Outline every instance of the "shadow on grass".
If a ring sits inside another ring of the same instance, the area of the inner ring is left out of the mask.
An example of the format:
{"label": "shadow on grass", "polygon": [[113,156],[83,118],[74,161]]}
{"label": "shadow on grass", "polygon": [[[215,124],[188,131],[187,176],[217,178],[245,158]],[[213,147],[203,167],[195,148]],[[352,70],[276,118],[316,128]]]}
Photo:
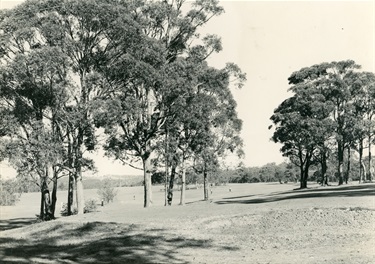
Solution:
{"label": "shadow on grass", "polygon": [[201,248],[216,250],[238,250],[238,248],[216,246],[209,240],[188,238],[175,235],[174,232],[163,229],[145,229],[139,226],[114,223],[92,222],[84,224],[76,223],[50,223],[46,225],[39,224],[30,235],[26,236],[21,239],[17,239],[10,237],[4,237],[0,238],[0,255],[1,263],[105,263],[191,263],[186,258],[186,252],[190,256],[194,256],[194,249]]}
{"label": "shadow on grass", "polygon": [[267,195],[260,198],[252,198],[254,195],[232,197],[228,197],[216,202],[218,204],[253,204],[275,202],[284,200],[301,199],[308,198],[331,197],[348,197],[371,196],[375,196],[375,184],[365,184],[363,185],[351,186],[347,186],[323,187],[311,189],[298,189],[291,191],[282,192],[278,192]]}
{"label": "shadow on grass", "polygon": [[3,231],[18,228],[26,226],[37,222],[37,218],[13,218],[15,219],[0,220],[0,231]]}

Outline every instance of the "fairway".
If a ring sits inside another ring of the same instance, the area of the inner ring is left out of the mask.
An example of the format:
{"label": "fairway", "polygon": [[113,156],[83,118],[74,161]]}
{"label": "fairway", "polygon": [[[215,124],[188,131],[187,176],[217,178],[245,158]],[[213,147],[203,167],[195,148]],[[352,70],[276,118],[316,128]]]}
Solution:
{"label": "fairway", "polygon": [[[375,245],[375,184],[370,184],[322,187],[312,184],[305,190],[296,190],[297,184],[259,183],[255,184],[242,184],[214,187],[209,201],[202,201],[203,189],[187,191],[187,206],[178,206],[179,191],[174,192],[176,199],[171,207],[164,207],[164,194],[159,186],[153,186],[153,207],[143,209],[143,189],[139,187],[119,188],[118,195],[113,203],[98,208],[97,212],[86,214],[82,216],[60,217],[56,221],[32,224],[38,211],[39,193],[23,194],[21,201],[14,207],[1,207],[1,260],[5,263],[197,263],[375,263],[375,253],[373,249]],[[86,198],[97,198],[96,190],[85,190]],[[63,193],[59,193],[59,203],[65,198]]]}

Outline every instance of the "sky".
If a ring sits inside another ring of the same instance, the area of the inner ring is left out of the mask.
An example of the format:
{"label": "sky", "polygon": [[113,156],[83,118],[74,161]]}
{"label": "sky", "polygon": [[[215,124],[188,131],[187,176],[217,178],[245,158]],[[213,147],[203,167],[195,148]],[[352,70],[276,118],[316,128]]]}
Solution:
{"label": "sky", "polygon": [[[281,145],[273,143],[270,139],[273,132],[267,128],[272,124],[270,118],[274,110],[282,101],[291,96],[287,79],[294,71],[316,64],[350,59],[361,65],[363,70],[375,72],[375,1],[245,1],[219,1],[226,11],[223,15],[211,19],[201,31],[202,36],[206,34],[217,34],[222,38],[223,50],[209,59],[211,65],[219,68],[224,66],[226,62],[235,62],[247,75],[247,82],[241,90],[233,89],[233,93],[238,105],[237,108],[239,117],[243,120],[243,129],[241,134],[244,141],[245,158],[242,162],[247,166],[260,166],[272,162],[280,163],[286,160],[279,151]],[[103,157],[103,151],[89,155],[95,158],[98,169],[98,175],[115,174],[141,174],[141,171],[135,170]],[[0,8],[10,8],[21,1],[0,0]],[[10,174],[10,170],[3,163],[1,167],[1,174]],[[239,162],[231,156],[228,161],[229,165],[234,166]]]}

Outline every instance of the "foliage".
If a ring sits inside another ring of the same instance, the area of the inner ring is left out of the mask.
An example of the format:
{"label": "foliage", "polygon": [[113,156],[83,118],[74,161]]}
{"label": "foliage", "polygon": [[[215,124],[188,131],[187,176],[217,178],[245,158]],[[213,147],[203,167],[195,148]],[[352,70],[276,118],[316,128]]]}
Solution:
{"label": "foliage", "polygon": [[368,113],[372,113],[371,106],[374,101],[370,91],[375,84],[375,75],[371,73],[359,72],[360,67],[352,60],[324,63],[307,67],[295,72],[288,78],[293,96],[285,100],[274,112],[271,118],[276,127],[272,139],[283,144],[281,151],[293,163],[300,167],[300,174],[301,188],[305,188],[309,173],[309,168],[317,164],[321,164],[321,174],[325,177],[328,168],[327,163],[330,156],[336,156],[336,174],[340,184],[348,181],[351,170],[350,158],[347,154],[346,171],[344,175],[344,152],[351,153],[351,148],[357,149],[360,154],[360,164],[362,158],[364,141],[367,134],[369,147],[371,144],[372,126],[363,125],[372,119]]}
{"label": "foliage", "polygon": [[0,180],[0,205],[3,206],[11,206],[15,205],[17,201],[18,201],[21,194],[20,193],[19,187],[16,181],[14,180]]}
{"label": "foliage", "polygon": [[85,213],[95,212],[97,210],[98,202],[96,199],[89,199],[85,200],[84,214]]}
{"label": "foliage", "polygon": [[113,201],[117,194],[117,191],[113,185],[113,182],[109,179],[105,179],[101,181],[101,184],[97,192],[101,200],[102,200],[106,203],[113,202]]}
{"label": "foliage", "polygon": [[[98,205],[98,201],[95,199],[86,199],[85,202],[84,213],[88,213],[95,212],[97,209]],[[62,208],[60,212],[61,216],[69,216],[68,211],[68,207],[67,203],[63,203]],[[72,211],[72,215],[76,215],[78,212],[77,208],[73,208]]]}
{"label": "foliage", "polygon": [[[242,143],[239,136],[241,121],[237,118],[236,105],[230,90],[230,86],[242,87],[246,76],[234,63],[228,63],[222,70],[208,66],[207,59],[210,55],[222,49],[220,38],[214,35],[200,36],[198,32],[211,18],[225,12],[216,0],[197,1],[185,6],[183,1],[117,1],[81,0],[57,1],[29,0],[1,14],[0,49],[0,109],[1,119],[0,134],[2,142],[6,142],[5,154],[18,170],[20,179],[33,180],[43,192],[51,178],[56,186],[57,179],[68,174],[75,181],[78,209],[79,214],[84,212],[82,171],[95,169],[93,161],[84,158],[84,152],[94,150],[99,146],[97,128],[102,127],[107,137],[104,146],[107,155],[132,166],[141,162],[144,173],[145,193],[145,208],[151,204],[152,160],[165,134],[170,133],[170,153],[158,157],[168,163],[170,158],[175,160],[174,170],[188,159],[203,163],[205,169],[214,167],[219,156],[224,156],[225,152],[238,150]],[[73,186],[70,180],[68,188],[71,195]],[[73,200],[69,194],[69,209]]]}
{"label": "foliage", "polygon": [[158,172],[153,172],[151,178],[152,184],[164,184],[165,182],[165,172],[164,172],[156,171]]}

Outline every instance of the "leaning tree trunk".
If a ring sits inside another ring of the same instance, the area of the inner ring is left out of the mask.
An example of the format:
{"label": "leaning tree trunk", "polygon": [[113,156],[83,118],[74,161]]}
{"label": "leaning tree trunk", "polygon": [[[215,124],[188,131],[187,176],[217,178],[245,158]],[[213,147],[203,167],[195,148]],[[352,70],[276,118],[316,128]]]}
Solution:
{"label": "leaning tree trunk", "polygon": [[173,195],[173,191],[174,183],[176,172],[176,165],[174,164],[172,165],[171,174],[169,180],[168,192],[167,199],[168,205],[170,206],[172,205]]}
{"label": "leaning tree trunk", "polygon": [[309,170],[310,164],[310,157],[308,153],[306,156],[305,164],[304,167],[302,163],[301,170],[301,179],[300,188],[302,189],[307,188],[307,182]]}
{"label": "leaning tree trunk", "polygon": [[339,179],[339,183],[337,184],[342,185],[343,183],[343,174],[344,156],[344,149],[343,144],[341,140],[339,140],[338,143],[338,166],[337,171],[338,175],[337,175]]}
{"label": "leaning tree trunk", "polygon": [[181,184],[181,192],[180,201],[180,205],[185,205],[185,200],[186,184],[186,172],[185,161],[184,157],[182,161],[182,165]]}

